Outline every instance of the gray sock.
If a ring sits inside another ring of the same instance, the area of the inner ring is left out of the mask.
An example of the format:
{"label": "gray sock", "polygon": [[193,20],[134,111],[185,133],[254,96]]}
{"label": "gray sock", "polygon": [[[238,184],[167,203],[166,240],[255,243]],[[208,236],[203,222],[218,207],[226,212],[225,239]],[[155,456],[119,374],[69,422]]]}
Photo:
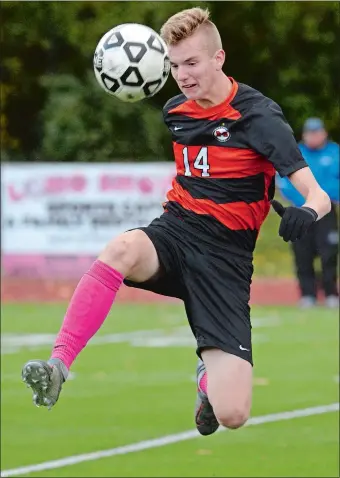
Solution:
{"label": "gray sock", "polygon": [[65,364],[59,359],[57,358],[53,358],[55,359],[49,359],[48,362],[50,365],[54,365],[55,364],[59,365],[61,371],[65,382],[66,380],[69,372]]}

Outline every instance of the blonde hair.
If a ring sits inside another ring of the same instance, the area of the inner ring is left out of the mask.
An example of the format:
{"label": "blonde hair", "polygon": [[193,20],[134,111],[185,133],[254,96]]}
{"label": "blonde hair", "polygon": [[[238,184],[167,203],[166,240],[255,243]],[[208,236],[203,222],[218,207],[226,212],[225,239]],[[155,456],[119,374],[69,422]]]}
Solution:
{"label": "blonde hair", "polygon": [[215,51],[222,48],[222,44],[219,32],[215,24],[210,19],[210,13],[208,9],[203,9],[199,7],[194,7],[196,8],[187,9],[177,13],[169,18],[162,26],[160,32],[162,38],[169,47],[177,44],[181,41],[193,35],[198,29],[206,29],[208,42],[209,43],[208,48],[213,47]]}

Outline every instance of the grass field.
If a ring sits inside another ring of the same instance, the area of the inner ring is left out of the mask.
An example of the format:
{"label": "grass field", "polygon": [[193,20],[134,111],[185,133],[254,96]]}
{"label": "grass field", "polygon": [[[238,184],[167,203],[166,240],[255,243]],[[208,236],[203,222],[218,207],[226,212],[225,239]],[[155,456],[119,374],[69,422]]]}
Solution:
{"label": "grass field", "polygon": [[[339,477],[339,418],[336,410],[321,414],[311,411],[304,417],[279,420],[276,416],[271,423],[260,423],[235,431],[225,431],[209,437],[196,437],[193,431],[193,411],[195,396],[194,374],[196,361],[194,346],[181,305],[116,305],[97,336],[82,353],[74,364],[71,378],[64,387],[60,400],[50,412],[43,408],[35,408],[31,401],[31,391],[26,389],[20,378],[21,367],[26,360],[33,358],[47,358],[66,305],[22,305],[2,306],[2,352],[1,371],[2,399],[2,455],[1,466],[4,476],[85,477],[204,477]],[[253,417],[338,403],[339,398],[339,313],[320,308],[306,312],[291,308],[259,308],[253,307],[254,356],[255,360],[254,381]],[[64,461],[42,466],[40,471],[18,470],[13,469],[92,452],[101,451],[180,433],[190,431],[185,441],[182,435],[175,435],[173,443],[159,447],[160,441],[151,442],[149,449],[138,451],[133,447],[111,452],[115,456],[83,457],[78,464],[68,464]]]}

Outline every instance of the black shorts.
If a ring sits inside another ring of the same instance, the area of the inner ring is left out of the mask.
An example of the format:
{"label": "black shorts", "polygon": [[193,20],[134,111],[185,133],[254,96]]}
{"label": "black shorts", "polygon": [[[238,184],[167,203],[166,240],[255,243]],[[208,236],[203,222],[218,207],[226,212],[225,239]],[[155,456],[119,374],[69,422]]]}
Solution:
{"label": "black shorts", "polygon": [[154,220],[149,226],[138,228],[144,231],[153,243],[157,252],[161,266],[159,273],[149,281],[139,283],[124,279],[126,285],[155,292],[162,295],[183,299],[190,326],[197,342],[197,354],[200,358],[202,349],[209,347],[214,347],[243,358],[252,364],[251,328],[249,300],[251,279],[253,271],[252,254],[241,250],[236,247],[233,251],[217,238],[197,230],[169,212],[165,212],[161,217]]}

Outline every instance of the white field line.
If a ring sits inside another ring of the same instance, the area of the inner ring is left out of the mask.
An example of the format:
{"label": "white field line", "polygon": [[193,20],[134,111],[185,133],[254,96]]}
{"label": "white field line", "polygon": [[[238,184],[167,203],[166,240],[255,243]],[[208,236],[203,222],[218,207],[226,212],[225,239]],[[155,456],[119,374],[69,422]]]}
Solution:
{"label": "white field line", "polygon": [[[196,429],[165,436],[159,438],[142,441],[132,444],[101,451],[71,456],[56,460],[43,462],[38,464],[25,466],[13,469],[5,470],[1,472],[1,477],[21,476],[25,474],[59,468],[89,461],[97,460],[103,458],[132,453],[163,446],[199,437],[201,437]],[[319,406],[278,413],[250,418],[245,426],[260,425],[266,423],[276,422],[298,418],[311,416],[334,412],[339,410],[339,402],[327,405]],[[227,430],[224,428],[219,428],[219,432]]]}
{"label": "white field line", "polygon": [[[188,346],[195,346],[195,340],[188,326],[177,326],[170,329],[147,329],[121,333],[109,334],[93,337],[87,346],[120,343],[129,343],[133,346],[155,347]],[[17,353],[23,349],[34,350],[52,346],[55,340],[55,335],[51,334],[26,334],[6,333],[1,335],[1,355]],[[259,328],[274,327],[280,324],[277,318],[254,318],[252,321],[253,328]],[[253,343],[262,342],[266,339],[259,334],[253,334]]]}

